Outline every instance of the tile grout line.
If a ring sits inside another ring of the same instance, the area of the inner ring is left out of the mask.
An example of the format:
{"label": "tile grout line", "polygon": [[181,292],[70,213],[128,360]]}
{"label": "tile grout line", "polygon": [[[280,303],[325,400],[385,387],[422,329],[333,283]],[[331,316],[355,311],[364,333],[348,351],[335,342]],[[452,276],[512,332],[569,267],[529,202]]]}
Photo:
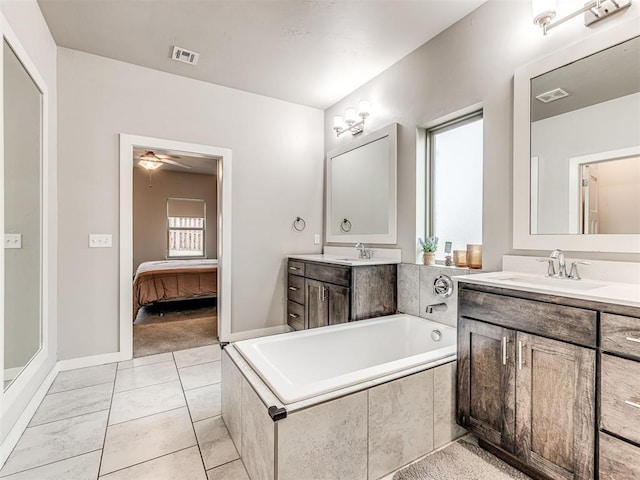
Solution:
{"label": "tile grout line", "polygon": [[13,476],[51,465],[61,462],[65,461],[102,450],[103,449],[97,449],[82,453],[81,453],[62,459],[57,460],[40,465],[35,466],[6,475],[0,476],[0,479],[9,479]]}
{"label": "tile grout line", "polygon": [[108,425],[108,427],[120,425],[122,425],[126,423],[136,421],[141,419],[148,418],[154,416],[159,415],[177,410],[185,408],[187,408],[187,405],[182,405],[182,406],[171,408],[158,412],[145,415],[131,419],[122,421],[112,424]]}
{"label": "tile grout line", "polygon": [[34,425],[30,425],[25,429],[25,433],[29,429],[49,425],[61,421],[65,421],[73,419],[79,417],[93,414],[110,410],[110,406],[106,408],[102,408],[94,411],[78,414],[68,417],[62,418],[41,423]]}
{"label": "tile grout line", "polygon": [[109,475],[141,465],[145,463],[153,461],[190,449],[197,445],[191,445],[180,449],[173,452],[166,453],[162,455],[146,460],[124,467],[118,469],[100,476],[99,476],[97,480],[108,478]]}
{"label": "tile grout line", "polygon": [[114,388],[114,395],[132,392],[136,390],[140,390],[146,388],[154,387],[159,385],[163,385],[169,383],[178,381],[180,379],[172,379],[174,380],[169,380],[138,387],[130,389],[115,392],[115,385]]}
{"label": "tile grout line", "polygon": [[[104,385],[110,383],[114,383],[115,386],[115,376],[114,374],[114,378],[111,380],[94,384],[86,385],[79,387],[70,388],[68,389],[54,392],[50,392],[51,388],[49,390],[45,396],[45,398],[51,395],[55,395],[69,392],[82,389],[85,388],[96,387],[102,385]],[[67,371],[71,371],[73,370],[69,370]],[[116,371],[117,373],[117,368]]]}
{"label": "tile grout line", "polygon": [[96,476],[96,480],[98,480],[100,476],[100,473],[104,456],[104,451],[106,443],[107,434],[109,427],[109,420],[111,415],[111,411],[113,403],[113,398],[115,394],[115,386],[118,369],[116,366],[116,373],[114,376],[114,383],[109,404],[109,412],[107,416],[106,422],[101,451],[99,464],[98,465],[98,470]]}
{"label": "tile grout line", "polygon": [[[196,430],[195,431],[195,426],[192,415],[190,410],[189,405],[181,378],[178,370],[178,375],[181,389],[185,400],[187,411],[189,415],[189,418],[191,422],[192,430],[196,441],[196,445],[198,449],[198,453],[200,457],[204,472],[205,472],[205,477],[208,477],[206,465],[202,453],[202,451]],[[171,352],[173,357],[175,363],[175,352]]]}

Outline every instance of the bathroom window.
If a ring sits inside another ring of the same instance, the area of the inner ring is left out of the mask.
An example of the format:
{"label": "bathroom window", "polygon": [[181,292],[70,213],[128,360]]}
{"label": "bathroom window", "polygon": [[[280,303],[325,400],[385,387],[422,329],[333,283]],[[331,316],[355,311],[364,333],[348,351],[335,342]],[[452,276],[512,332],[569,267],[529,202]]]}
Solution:
{"label": "bathroom window", "polygon": [[427,203],[426,235],[438,235],[439,243],[436,258],[444,259],[445,242],[451,241],[454,249],[465,250],[467,244],[482,244],[483,158],[483,119],[482,112],[476,112],[427,130],[427,163],[426,167]]}
{"label": "bathroom window", "polygon": [[167,244],[168,258],[205,258],[206,201],[199,199],[191,199],[169,198],[167,201]]}

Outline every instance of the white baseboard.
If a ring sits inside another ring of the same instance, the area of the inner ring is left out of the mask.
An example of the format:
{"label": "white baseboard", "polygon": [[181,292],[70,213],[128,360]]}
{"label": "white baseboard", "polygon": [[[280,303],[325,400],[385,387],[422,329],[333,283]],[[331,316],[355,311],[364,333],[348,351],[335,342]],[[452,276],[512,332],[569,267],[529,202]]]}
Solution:
{"label": "white baseboard", "polygon": [[288,325],[280,325],[277,326],[234,333],[232,333],[225,337],[220,339],[221,342],[227,342],[232,343],[238,341],[259,337],[283,333],[291,331]]}
{"label": "white baseboard", "polygon": [[57,361],[57,364],[59,371],[63,371],[94,366],[121,361],[130,360],[131,357],[121,352],[110,353],[64,360]]}
{"label": "white baseboard", "polygon": [[53,367],[25,408],[21,415],[13,426],[4,440],[0,445],[0,466],[4,465],[7,459],[30,422],[41,402],[44,398],[59,371],[59,361]]}

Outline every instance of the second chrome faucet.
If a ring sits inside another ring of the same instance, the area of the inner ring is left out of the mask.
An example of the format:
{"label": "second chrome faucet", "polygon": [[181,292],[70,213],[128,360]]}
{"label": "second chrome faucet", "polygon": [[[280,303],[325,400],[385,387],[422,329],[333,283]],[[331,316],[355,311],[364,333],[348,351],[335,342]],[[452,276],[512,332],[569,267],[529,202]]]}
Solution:
{"label": "second chrome faucet", "polygon": [[[573,261],[571,264],[571,268],[568,274],[566,270],[566,263],[564,253],[561,249],[556,249],[551,253],[549,258],[538,258],[537,260],[541,262],[548,262],[548,268],[546,276],[556,278],[564,278],[576,280],[580,280],[581,278],[578,271],[578,264],[588,265],[591,263],[590,262],[580,261]],[[557,260],[558,267],[556,272],[555,263],[556,259]]]}

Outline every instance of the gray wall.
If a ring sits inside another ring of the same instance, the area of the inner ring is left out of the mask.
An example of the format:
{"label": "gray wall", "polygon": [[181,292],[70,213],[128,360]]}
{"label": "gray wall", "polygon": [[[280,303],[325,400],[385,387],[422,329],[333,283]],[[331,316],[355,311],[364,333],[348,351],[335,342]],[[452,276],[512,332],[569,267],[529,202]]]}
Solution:
{"label": "gray wall", "polygon": [[[639,5],[634,4],[625,13],[587,29],[579,17],[551,31],[546,37],[532,22],[530,1],[490,1],[325,111],[325,153],[352,141],[349,134],[336,138],[332,129],[333,115],[341,115],[346,107],[355,106],[360,99],[370,99],[373,112],[367,121],[366,131],[372,131],[398,121],[398,245],[403,251],[403,262],[416,262],[416,239],[424,233],[416,229],[416,217],[417,175],[416,153],[418,146],[417,127],[426,126],[452,113],[480,103],[484,107],[483,265],[485,269],[500,269],[502,255],[507,253],[536,254],[549,252],[514,251],[512,247],[512,146],[513,124],[513,73],[519,67],[586,37],[601,29],[608,29],[638,13]],[[640,255],[608,254],[584,254],[580,256],[639,261]]]}
{"label": "gray wall", "polygon": [[17,394],[12,404],[7,401],[3,405],[3,412],[0,418],[0,442],[4,439],[57,360],[57,201],[57,83],[56,46],[35,0],[18,1],[0,1],[0,10],[26,50],[48,87],[49,95],[49,112],[44,121],[49,130],[49,141],[45,148],[48,158],[48,172],[49,188],[45,202],[49,215],[48,219],[49,241],[44,247],[47,255],[46,275],[44,281],[49,293],[43,306],[45,316],[48,320],[48,332],[47,357],[42,365],[27,382],[23,390]]}
{"label": "gray wall", "polygon": [[207,258],[217,258],[217,180],[215,175],[194,174],[167,170],[161,168],[153,172],[151,183],[153,187],[149,188],[149,175],[148,171],[135,167],[133,171],[133,266],[134,273],[141,262],[166,259],[167,250],[167,198],[182,198],[203,199],[206,203],[206,233],[205,237]]}
{"label": "gray wall", "polygon": [[[59,179],[60,273],[59,312],[60,322],[59,349],[61,358],[72,358],[118,351],[119,332],[118,321],[118,217],[119,201],[118,134],[125,133],[231,148],[233,152],[231,250],[231,329],[232,333],[280,325],[284,323],[284,256],[289,253],[318,252],[321,247],[313,245],[313,234],[322,232],[323,111],[59,47],[58,60],[60,112],[58,121],[60,166]],[[113,233],[114,249],[88,249],[88,233]],[[308,224],[305,232],[297,233],[290,227],[297,215],[303,217]]]}

